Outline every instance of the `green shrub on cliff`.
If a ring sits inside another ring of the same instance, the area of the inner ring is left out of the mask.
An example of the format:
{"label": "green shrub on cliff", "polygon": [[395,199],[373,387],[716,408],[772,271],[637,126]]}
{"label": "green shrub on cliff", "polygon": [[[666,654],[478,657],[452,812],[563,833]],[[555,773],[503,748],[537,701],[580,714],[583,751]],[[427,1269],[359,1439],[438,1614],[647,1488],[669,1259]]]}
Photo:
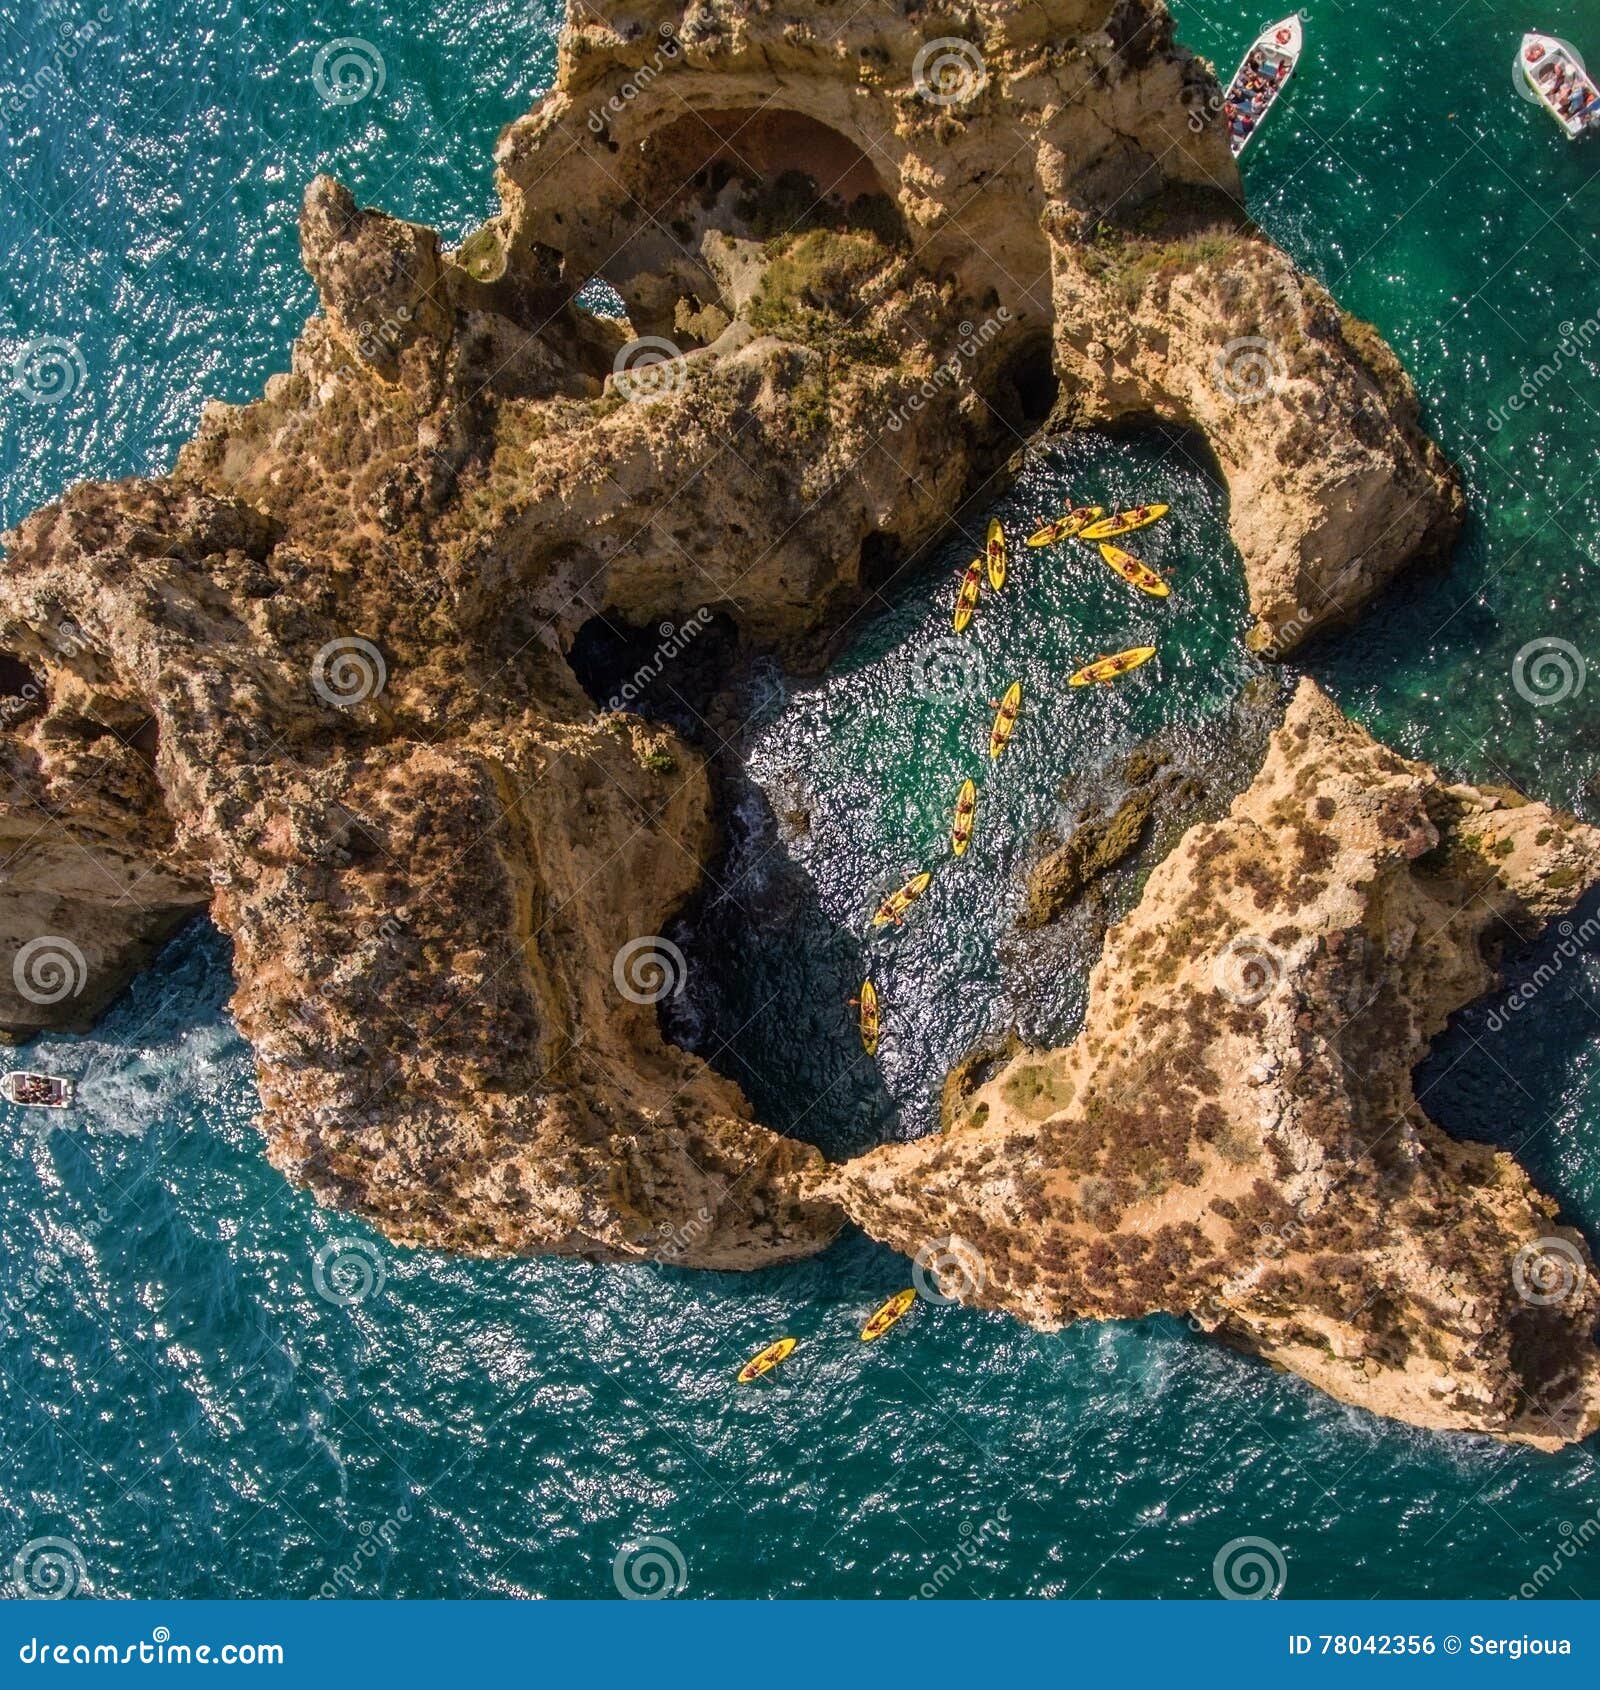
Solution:
{"label": "green shrub on cliff", "polygon": [[891,254],[873,234],[818,229],[782,243],[782,250],[771,259],[750,309],[750,321],[759,329],[812,344],[826,338],[836,329],[839,319],[849,319],[859,309],[861,286],[887,262]]}
{"label": "green shrub on cliff", "polygon": [[1233,231],[1217,230],[1164,241],[1153,241],[1109,231],[1103,233],[1081,253],[1086,271],[1116,292],[1123,303],[1130,308],[1137,306],[1151,280],[1163,272],[1171,274],[1226,257],[1237,249],[1242,237]]}

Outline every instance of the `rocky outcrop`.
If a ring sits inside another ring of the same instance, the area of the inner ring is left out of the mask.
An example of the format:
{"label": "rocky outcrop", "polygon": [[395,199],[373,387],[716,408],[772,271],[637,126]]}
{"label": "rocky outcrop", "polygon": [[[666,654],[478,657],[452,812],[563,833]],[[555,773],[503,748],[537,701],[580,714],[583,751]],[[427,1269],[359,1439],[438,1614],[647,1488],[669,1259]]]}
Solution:
{"label": "rocky outcrop", "polygon": [[1117,776],[1121,792],[1114,804],[1091,802],[1078,817],[1068,837],[1033,866],[1028,879],[1028,900],[1018,924],[1026,929],[1043,926],[1056,920],[1103,877],[1137,851],[1159,803],[1180,795],[1174,790],[1189,785],[1182,777],[1164,769],[1162,755],[1147,748],[1125,760]]}
{"label": "rocky outcrop", "polygon": [[1230,494],[1230,531],[1243,559],[1254,621],[1247,642],[1262,655],[1283,658],[1319,632],[1350,621],[1408,562],[1442,556],[1458,534],[1465,506],[1452,472],[1420,428],[1418,400],[1409,378],[1375,330],[1341,312],[1324,287],[1304,275],[1232,210],[1207,196],[1170,190],[1137,214],[1132,227],[1107,225],[1056,266],[1057,356],[1067,394],[1081,381],[1081,422],[1112,424],[1147,413],[1199,430],[1216,457]]}
{"label": "rocky outcrop", "polygon": [[[557,89],[503,137],[497,155],[504,213],[477,238],[493,269],[558,276],[571,288],[598,274],[622,293],[635,329],[693,347],[696,323],[729,324],[706,362],[770,357],[746,342],[748,318],[819,355],[793,367],[828,388],[829,424],[851,473],[827,498],[825,550],[854,585],[853,549],[875,536],[903,555],[924,540],[977,467],[1018,444],[1031,413],[1052,405],[1059,426],[1177,423],[1202,433],[1230,486],[1233,530],[1248,576],[1256,649],[1280,655],[1357,611],[1408,562],[1447,547],[1463,516],[1454,476],[1419,428],[1415,391],[1379,335],[1348,317],[1244,218],[1208,70],[1175,44],[1166,8],[1146,0],[1008,0],[916,15],[882,2],[850,8],[640,1],[576,15],[565,34]],[[841,287],[852,325],[880,335],[886,367],[862,371],[864,347],[828,330],[814,307],[761,311],[758,242],[792,240],[819,192],[830,190],[912,254],[924,285],[898,310],[904,268],[865,269]],[[937,495],[927,502],[900,486],[884,499],[875,473],[885,453]],[[778,574],[824,586],[817,563]],[[996,332],[978,349],[964,329]]]}
{"label": "rocky outcrop", "polygon": [[[762,1128],[735,1087],[662,1039],[656,1011],[684,965],[660,933],[698,883],[715,832],[703,759],[672,732],[586,698],[567,659],[592,617],[659,633],[664,662],[716,620],[757,646],[813,655],[848,609],[905,563],[1009,463],[1033,430],[1170,420],[1202,431],[1227,477],[1261,647],[1280,651],[1359,607],[1398,567],[1449,536],[1460,502],[1392,358],[1240,217],[1234,164],[1208,115],[1214,84],[1152,0],[1006,0],[909,19],[901,6],[638,2],[569,20],[556,87],[499,145],[500,215],[455,252],[321,179],[307,192],[300,233],[322,307],[256,404],[210,407],[171,477],[78,488],[4,537],[0,629],[6,683],[3,932],[15,977],[36,940],[69,940],[83,959],[66,986],[0,1001],[12,1033],[82,1021],[180,915],[205,903],[234,942],[237,1020],[256,1048],[268,1155],[290,1176],[405,1242],[488,1254],[543,1251],[732,1268],[818,1250],[851,1212],[907,1243],[933,1218],[912,1166],[979,1142],[977,1126],[831,1174],[816,1153]],[[1404,1382],[1394,1412],[1434,1412],[1417,1361],[1387,1362],[1372,1331],[1411,1332],[1413,1296],[1489,1293],[1417,1244],[1380,1265],[1397,1313],[1296,1323],[1269,1272],[1228,1293],[1243,1246],[1200,1204],[1158,1217],[1203,1259],[1149,1306],[1183,1306],[1342,1391],[1359,1358]],[[1433,883],[1393,871],[1395,907],[1370,908],[1369,945],[1306,954],[1280,930],[1334,928],[1356,884],[1329,881],[1316,844],[1293,880],[1218,865],[1215,895],[1162,939],[1173,981],[1154,984],[1115,943],[1101,992],[1128,1016],[1197,970],[1262,883],[1289,974],[1317,992],[1412,976],[1380,962]],[[1065,1263],[1102,1227],[1117,1270],[1035,1267],[1031,1282],[995,1273],[996,1297],[1034,1320],[1124,1310],[1153,1274],[1125,1212],[1154,1195],[1099,1165],[1099,1117],[1084,1120],[1053,1175],[1054,1143],[1025,1190]],[[1190,1095],[1169,1089],[1126,1138],[1153,1179],[1199,1170],[1223,1203],[1261,1177],[1293,1208],[1349,1149],[1339,1094],[1321,1114],[1283,1083],[1285,1124],[1176,1154]],[[1406,1117],[1421,1191],[1498,1247],[1535,1209],[1520,1175]],[[1546,1391],[1572,1329],[1492,1301],[1448,1318],[1487,1337],[1456,1389],[1524,1436],[1505,1399],[1514,1379]],[[1043,1133],[1060,1083],[1089,1084],[1100,1057],[1038,1059],[983,1094]],[[1540,913],[1532,878],[1553,852],[1516,835],[1495,898]],[[1412,789],[1374,750],[1345,786]],[[976,1222],[990,1175],[961,1194],[935,1169],[928,1181]],[[620,293],[627,320],[577,304],[596,279]],[[1434,798],[1427,822],[1452,851],[1468,834]],[[1478,988],[1460,928],[1458,993]],[[1349,1257],[1378,1274],[1360,1228]],[[1587,835],[1560,834],[1587,873]],[[1396,1184],[1373,1184],[1363,1226]]]}
{"label": "rocky outcrop", "polygon": [[1454,784],[1380,746],[1304,681],[1257,779],[1222,822],[1196,826],[1150,880],[1138,908],[1109,934],[1080,1037],[1064,1050],[1026,1049],[964,1076],[944,1136],[880,1148],[823,1176],[816,1195],[837,1200],[874,1236],[943,1267],[951,1293],[1049,1328],[1077,1319],[1174,1313],[1296,1372],[1339,1399],[1424,1426],[1477,1431],[1551,1448],[1600,1427],[1600,1289],[1584,1243],[1504,1152],[1447,1138],[1417,1104],[1411,1074],[1451,1014],[1492,985],[1495,949],[1567,910],[1600,876],[1600,832],[1516,795]]}

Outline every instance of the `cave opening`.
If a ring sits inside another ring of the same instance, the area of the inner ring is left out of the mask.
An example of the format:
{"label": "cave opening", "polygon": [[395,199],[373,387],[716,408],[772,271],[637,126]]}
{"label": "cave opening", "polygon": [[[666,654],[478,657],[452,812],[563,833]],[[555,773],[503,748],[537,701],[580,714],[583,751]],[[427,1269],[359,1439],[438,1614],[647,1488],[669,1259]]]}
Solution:
{"label": "cave opening", "polygon": [[1030,435],[1038,431],[1051,417],[1060,396],[1060,381],[1054,364],[1051,337],[1046,331],[1027,335],[1012,351],[996,375],[990,400],[999,414],[1020,434]]}
{"label": "cave opening", "polygon": [[[709,344],[750,305],[777,244],[819,229],[870,236],[888,246],[906,245],[904,222],[877,169],[861,148],[842,133],[801,112],[767,109],[685,112],[642,140],[632,164],[632,206],[651,204],[655,214],[642,220],[625,205],[618,214],[637,223],[630,237],[616,250],[567,251],[569,280],[585,279],[579,303],[614,296],[634,333],[667,339],[684,351]],[[659,184],[675,185],[663,199]]]}
{"label": "cave opening", "polygon": [[159,724],[157,718],[151,716],[125,737],[128,745],[154,774],[159,752]]}
{"label": "cave opening", "polygon": [[709,733],[708,720],[740,647],[738,625],[727,611],[707,606],[681,616],[663,619],[657,624],[637,625],[614,613],[593,615],[579,627],[566,654],[574,677],[600,712],[625,711],[672,727],[692,743],[704,743]]}
{"label": "cave opening", "polygon": [[899,536],[891,531],[876,531],[867,535],[861,545],[858,564],[859,585],[862,591],[869,594],[880,591],[892,581],[905,557],[905,550]]}
{"label": "cave opening", "polygon": [[597,275],[591,277],[578,292],[574,301],[578,308],[592,315],[626,321],[628,317],[626,303],[616,289],[602,277]]}
{"label": "cave opening", "polygon": [[0,697],[11,699],[30,699],[39,695],[42,691],[41,683],[27,664],[12,654],[0,651]]}

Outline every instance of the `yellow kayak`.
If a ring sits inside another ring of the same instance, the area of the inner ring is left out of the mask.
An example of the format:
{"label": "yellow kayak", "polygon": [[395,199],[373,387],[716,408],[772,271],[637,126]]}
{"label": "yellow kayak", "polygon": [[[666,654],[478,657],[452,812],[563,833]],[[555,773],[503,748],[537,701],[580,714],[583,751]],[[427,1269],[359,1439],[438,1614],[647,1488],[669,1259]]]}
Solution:
{"label": "yellow kayak", "polygon": [[861,1330],[860,1337],[863,1342],[874,1342],[908,1314],[916,1299],[916,1292],[911,1288],[897,1294],[882,1305],[869,1319]]}
{"label": "yellow kayak", "polygon": [[1094,662],[1083,668],[1070,678],[1070,686],[1077,687],[1114,680],[1138,668],[1156,655],[1157,647],[1136,647]]}
{"label": "yellow kayak", "polygon": [[1113,545],[1102,543],[1098,547],[1101,557],[1113,571],[1138,589],[1152,596],[1163,598],[1169,595],[1170,589],[1166,581],[1155,571],[1127,552]]}
{"label": "yellow kayak", "polygon": [[797,1339],[786,1337],[773,1343],[745,1364],[737,1376],[737,1383],[749,1383],[771,1371],[787,1358],[797,1346]]}
{"label": "yellow kayak", "polygon": [[932,879],[931,873],[923,872],[910,877],[901,888],[885,899],[872,918],[872,926],[881,927],[893,922],[898,924],[906,912],[927,891]]}
{"label": "yellow kayak", "polygon": [[1087,506],[1076,508],[1036,531],[1025,543],[1030,547],[1037,548],[1055,544],[1063,540],[1077,537],[1089,526],[1104,516],[1104,508],[1099,506]]}
{"label": "yellow kayak", "polygon": [[979,600],[984,564],[984,559],[974,559],[965,571],[958,594],[954,616],[954,627],[956,632],[962,632],[968,626]]}
{"label": "yellow kayak", "polygon": [[989,581],[992,589],[997,592],[1004,588],[1007,572],[1007,558],[1005,537],[1003,527],[998,519],[991,519],[987,535],[986,556]]}
{"label": "yellow kayak", "polygon": [[878,999],[875,988],[870,980],[863,983],[858,1000],[860,1035],[864,1050],[869,1057],[877,1056],[880,1037],[880,1019]]}
{"label": "yellow kayak", "polygon": [[1171,507],[1167,504],[1151,504],[1119,512],[1111,517],[1083,528],[1078,536],[1083,540],[1096,542],[1117,537],[1150,526],[1166,515]]}
{"label": "yellow kayak", "polygon": [[971,842],[975,825],[976,803],[976,786],[973,780],[969,779],[964,782],[959,794],[952,825],[951,842],[953,854],[958,857],[964,856]]}
{"label": "yellow kayak", "polygon": [[1013,684],[1000,704],[991,733],[989,749],[991,760],[998,759],[1012,735],[1020,708],[1022,693],[1021,682]]}

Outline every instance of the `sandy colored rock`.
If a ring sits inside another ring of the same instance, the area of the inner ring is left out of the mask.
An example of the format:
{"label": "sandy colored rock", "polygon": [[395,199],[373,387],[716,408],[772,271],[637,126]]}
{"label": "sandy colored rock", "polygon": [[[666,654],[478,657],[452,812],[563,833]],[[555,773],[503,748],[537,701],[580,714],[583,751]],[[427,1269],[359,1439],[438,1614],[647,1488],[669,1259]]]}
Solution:
{"label": "sandy colored rock", "polygon": [[1092,805],[1077,821],[1068,838],[1042,858],[1028,874],[1028,900],[1018,924],[1026,928],[1041,927],[1055,920],[1100,879],[1135,852],[1161,799],[1164,783],[1158,783],[1159,763],[1140,769],[1142,759],[1134,758],[1122,770],[1127,789],[1110,809]]}
{"label": "sandy colored rock", "polygon": [[1507,1153],[1448,1138],[1418,1105],[1410,1076],[1452,1013],[1491,987],[1494,951],[1567,910],[1600,876],[1600,832],[1534,802],[1451,783],[1379,745],[1303,681],[1257,779],[1220,823],[1196,826],[1154,874],[1132,916],[1113,929],[1093,976],[1084,1032],[1065,1050],[1023,1049],[960,1094],[947,1135],[878,1149],[828,1173],[820,1187],[876,1237],[911,1255],[943,1257],[954,1292],[1049,1329],[1079,1319],[1174,1313],[1292,1370],[1342,1400],[1425,1427],[1479,1431],[1552,1449],[1600,1427],[1600,1289],[1585,1245]]}
{"label": "sandy colored rock", "polygon": [[[299,231],[322,306],[258,403],[210,406],[171,478],[78,488],[5,539],[0,646],[31,698],[7,728],[5,956],[45,934],[82,954],[81,989],[59,1002],[0,997],[11,1033],[83,1023],[184,913],[205,904],[234,941],[239,1023],[257,1047],[268,1151],[290,1175],[405,1241],[487,1252],[545,1250],[748,1265],[816,1249],[839,1218],[785,1194],[815,1156],[756,1125],[737,1090],[661,1040],[653,1004],[631,1002],[612,977],[618,951],[655,938],[696,885],[713,830],[699,758],[666,730],[596,718],[564,657],[597,613],[681,645],[715,612],[752,644],[813,652],[850,606],[919,551],[1049,415],[1112,418],[1151,408],[1137,379],[1072,353],[1085,323],[1098,344],[1126,314],[1086,255],[1125,240],[1113,220],[1175,192],[1239,186],[1220,133],[1188,121],[1214,88],[1157,5],[1057,0],[963,11],[930,53],[899,7],[723,4],[579,9],[563,34],[557,85],[496,149],[503,213],[450,254],[430,231],[363,207],[326,177],[309,185]],[[1281,280],[1242,316],[1191,327],[1195,356],[1301,298],[1289,262],[1264,247],[1257,261]],[[1326,429],[1415,474],[1427,451],[1384,419],[1330,413]],[[578,309],[574,297],[596,275],[618,288],[629,322]]]}

